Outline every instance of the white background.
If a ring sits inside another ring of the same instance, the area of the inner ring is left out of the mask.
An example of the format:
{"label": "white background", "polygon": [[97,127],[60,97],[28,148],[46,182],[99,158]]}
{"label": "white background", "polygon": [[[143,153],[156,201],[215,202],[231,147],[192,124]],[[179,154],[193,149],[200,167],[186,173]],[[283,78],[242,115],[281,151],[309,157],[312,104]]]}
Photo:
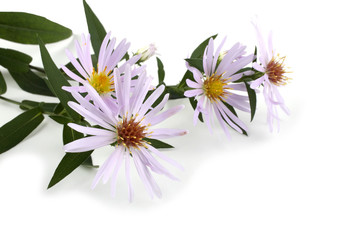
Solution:
{"label": "white background", "polygon": [[[187,136],[167,141],[177,147],[165,153],[185,166],[184,172],[169,167],[181,181],[174,182],[161,176],[155,176],[163,192],[163,198],[151,200],[135,172],[131,175],[136,189],[134,203],[129,204],[123,171],[119,181],[117,197],[111,198],[109,185],[100,185],[93,191],[89,188],[97,170],[80,167],[52,189],[46,190],[47,185],[63,154],[61,137],[63,128],[47,117],[43,124],[21,144],[0,156],[0,239],[259,239],[360,239],[360,219],[359,104],[359,29],[360,15],[354,1],[196,1],[192,0],[172,1],[132,1],[88,0],[89,4],[107,29],[119,39],[126,37],[132,44],[132,52],[152,42],[157,45],[166,69],[166,83],[176,84],[185,72],[184,60],[201,41],[218,32],[220,38],[228,36],[226,48],[238,41],[249,46],[248,51],[252,52],[256,41],[251,21],[257,15],[264,29],[273,30],[274,44],[281,55],[287,55],[286,62],[293,72],[291,82],[280,90],[291,112],[290,118],[283,114],[280,133],[269,133],[266,123],[266,109],[260,94],[257,113],[253,122],[249,124],[249,115],[240,114],[249,127],[249,138],[232,132],[232,141],[227,139],[218,125],[211,136],[204,125],[192,126],[192,109],[187,100],[172,101],[169,105],[184,104],[187,108],[165,124],[169,127],[189,129]],[[87,30],[82,1],[13,1],[2,1],[1,11],[23,11],[40,15],[71,28],[77,36]],[[47,46],[57,64],[67,63],[64,49],[74,50],[74,37],[60,43]],[[21,92],[7,72],[1,69],[8,83],[8,91],[5,96],[14,99],[53,100]],[[22,112],[16,106],[0,101],[0,126]],[[0,47],[11,47],[33,55],[33,65],[41,65],[38,48],[0,41]],[[112,151],[106,148],[95,152],[94,158],[100,165]],[[154,58],[149,61],[149,74],[157,76]]]}

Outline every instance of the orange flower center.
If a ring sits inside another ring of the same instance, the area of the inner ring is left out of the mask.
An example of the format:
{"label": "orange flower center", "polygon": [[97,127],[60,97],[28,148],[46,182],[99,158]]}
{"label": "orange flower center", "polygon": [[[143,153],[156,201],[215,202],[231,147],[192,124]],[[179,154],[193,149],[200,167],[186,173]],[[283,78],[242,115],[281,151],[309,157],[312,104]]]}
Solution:
{"label": "orange flower center", "polygon": [[101,95],[107,94],[108,93],[114,90],[113,85],[113,76],[109,77],[110,72],[108,73],[106,73],[106,68],[101,72],[96,72],[94,69],[91,76],[88,80],[91,86]]}
{"label": "orange flower center", "polygon": [[203,89],[206,96],[212,101],[216,101],[223,97],[227,97],[225,96],[230,93],[225,91],[227,89],[232,89],[228,87],[228,83],[226,81],[229,79],[222,78],[223,74],[219,75],[216,75],[216,72],[209,77],[206,77],[206,78],[203,84]]}

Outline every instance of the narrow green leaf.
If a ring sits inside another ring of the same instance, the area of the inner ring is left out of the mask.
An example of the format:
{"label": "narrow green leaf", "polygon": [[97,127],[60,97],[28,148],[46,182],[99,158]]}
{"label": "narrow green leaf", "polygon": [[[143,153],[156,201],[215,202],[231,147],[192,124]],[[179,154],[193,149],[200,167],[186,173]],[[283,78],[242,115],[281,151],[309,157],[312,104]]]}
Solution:
{"label": "narrow green leaf", "polygon": [[72,31],[69,29],[61,25],[51,21],[43,17],[37,15],[21,12],[0,12],[0,38],[2,38],[14,42],[26,44],[38,44],[37,35],[41,37],[45,43],[51,43],[59,41],[67,38],[72,35]]}
{"label": "narrow green leaf", "polygon": [[166,93],[169,93],[170,94],[169,99],[178,99],[186,97],[184,95],[185,90],[177,87],[178,86],[166,86]]}
{"label": "narrow green leaf", "polygon": [[106,35],[106,31],[102,24],[97,17],[85,0],[83,0],[83,2],[87,23],[89,32],[91,37],[91,41],[94,52],[97,58],[99,57],[99,53],[102,42],[104,39]]}
{"label": "narrow green leaf", "polygon": [[50,118],[56,122],[63,125],[69,123],[73,121],[71,118],[65,116],[53,115],[49,115]]}
{"label": "narrow green leaf", "polygon": [[[204,52],[211,38],[215,39],[217,36],[217,34],[210,37],[205,40],[195,49],[191,55],[190,59],[202,59],[203,57]],[[186,85],[186,79],[189,79],[193,78],[192,73],[188,70],[187,70],[184,75],[182,79],[179,84],[178,83],[179,88],[184,88]]]}
{"label": "narrow green leaf", "polygon": [[157,85],[160,85],[164,83],[165,73],[163,64],[161,60],[157,57],[156,56],[157,61],[158,73],[159,84]]}
{"label": "narrow green leaf", "polygon": [[27,72],[20,72],[10,71],[9,69],[9,72],[13,79],[14,79],[21,89],[27,92],[40,95],[49,96],[55,96],[53,92],[51,91],[46,83],[44,78],[42,78],[29,69]]}
{"label": "narrow green leaf", "polygon": [[5,94],[7,90],[7,86],[4,78],[1,72],[0,73],[0,95],[4,94],[4,92]]}
{"label": "narrow green leaf", "polygon": [[202,60],[204,52],[211,38],[215,39],[217,36],[217,34],[216,34],[212,36],[203,41],[193,52],[191,56],[191,58],[201,58]]}
{"label": "narrow green leaf", "polygon": [[40,38],[39,39],[39,43],[42,60],[44,67],[46,73],[48,77],[48,81],[46,81],[49,87],[55,94],[59,99],[61,103],[64,107],[72,119],[76,122],[80,119],[80,115],[68,106],[68,102],[70,101],[74,101],[74,100],[70,93],[67,92],[62,89],[63,86],[71,86],[61,73],[51,58],[44,44]]}
{"label": "narrow green leaf", "polygon": [[19,143],[27,136],[43,121],[44,117],[42,113],[40,108],[34,108],[23,113],[19,115],[4,125],[0,129],[0,154],[10,149],[15,146]]}
{"label": "narrow green leaf", "polygon": [[194,67],[200,71],[200,72],[204,72],[203,65],[203,60],[199,58],[193,58],[189,59],[185,59],[185,61],[189,63],[190,66]]}
{"label": "narrow green leaf", "polygon": [[252,121],[255,115],[256,110],[256,106],[257,102],[256,94],[255,90],[251,88],[249,84],[245,82],[245,84],[247,91],[249,99],[251,114],[251,121]]}
{"label": "narrow green leaf", "polygon": [[[68,126],[67,123],[69,123],[68,121],[65,125],[64,123],[63,132],[63,143],[64,145],[71,142],[84,137],[84,134],[81,133],[76,131]],[[89,156],[82,165],[90,166],[95,167],[92,162],[92,158],[93,157]],[[83,125],[85,125],[84,123]]]}
{"label": "narrow green leaf", "polygon": [[245,82],[250,82],[255,80],[263,76],[264,74],[264,72],[260,72],[252,68],[244,68],[237,72],[238,73],[239,73],[250,70],[254,72],[252,75],[245,75],[243,76],[239,79],[234,81],[234,83]]}
{"label": "narrow green leaf", "polygon": [[182,79],[178,85],[178,88],[184,88],[186,85],[186,80],[189,79],[193,80],[195,81],[193,77],[193,75],[191,71],[187,70],[184,75]]}
{"label": "narrow green leaf", "polygon": [[78,132],[68,126],[68,125],[64,125],[63,130],[63,144],[65,145],[73,141],[84,137],[84,135],[83,134]]}
{"label": "narrow green leaf", "polygon": [[255,46],[254,54],[254,58],[252,62],[256,62],[257,60],[257,46]]}
{"label": "narrow green leaf", "polygon": [[171,145],[156,139],[146,138],[144,138],[144,140],[150,142],[150,143],[153,147],[158,149],[161,148],[175,148]]}
{"label": "narrow green leaf", "polygon": [[21,52],[15,50],[9,49],[0,48],[0,65],[7,69],[11,71],[22,72],[27,72],[29,69],[29,65],[32,60],[32,58],[28,55]]}
{"label": "narrow green leaf", "polygon": [[87,151],[89,152],[75,153],[66,153],[57,167],[48,185],[48,189],[52,187],[62,180],[87,160],[93,151]]}
{"label": "narrow green leaf", "polygon": [[63,105],[60,103],[58,104],[57,105],[54,110],[54,114],[60,114],[64,112],[65,112],[64,109]]}
{"label": "narrow green leaf", "polygon": [[[89,157],[91,162],[91,153],[94,151],[87,151],[89,152],[75,153],[66,153],[57,167],[48,186],[48,190],[50,188],[59,182],[67,176],[72,172],[78,167],[84,163],[89,161]],[[83,137],[83,134],[77,132],[66,125],[64,125],[63,132],[63,141],[64,145],[71,142],[75,140]]]}
{"label": "narrow green leaf", "polygon": [[25,110],[29,110],[35,108],[40,108],[42,112],[47,112],[49,113],[54,112],[55,109],[57,105],[57,103],[51,103],[39,102],[27,100],[24,100],[21,102],[20,109]]}

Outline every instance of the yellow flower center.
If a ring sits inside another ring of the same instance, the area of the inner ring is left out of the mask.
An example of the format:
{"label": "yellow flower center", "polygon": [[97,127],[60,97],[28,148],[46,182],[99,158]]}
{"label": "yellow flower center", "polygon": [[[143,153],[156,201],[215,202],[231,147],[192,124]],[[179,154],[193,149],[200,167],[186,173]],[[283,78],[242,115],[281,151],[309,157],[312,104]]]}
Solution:
{"label": "yellow flower center", "polygon": [[130,147],[138,148],[139,145],[145,147],[145,143],[149,143],[143,139],[146,137],[147,133],[146,131],[148,130],[147,126],[141,124],[141,120],[139,121],[135,121],[136,118],[132,117],[128,120],[125,116],[122,121],[117,126],[117,144],[119,145],[121,144],[129,149],[130,149]]}
{"label": "yellow flower center", "polygon": [[284,75],[290,72],[286,71],[284,63],[285,57],[279,57],[279,55],[275,56],[273,56],[269,63],[267,64],[266,69],[266,73],[268,76],[270,81],[274,84],[278,86],[283,85],[285,85],[290,78]]}
{"label": "yellow flower center", "polygon": [[216,72],[209,77],[206,77],[206,78],[203,84],[203,89],[206,96],[212,101],[216,101],[223,97],[227,97],[225,96],[230,93],[225,91],[227,89],[232,89],[228,87],[228,83],[226,81],[229,79],[222,78],[223,74],[219,75],[216,75]]}
{"label": "yellow flower center", "polygon": [[106,73],[106,68],[101,72],[96,72],[94,69],[91,76],[88,80],[92,87],[101,95],[107,94],[108,93],[114,90],[113,85],[113,76],[109,77],[110,72],[108,73]]}

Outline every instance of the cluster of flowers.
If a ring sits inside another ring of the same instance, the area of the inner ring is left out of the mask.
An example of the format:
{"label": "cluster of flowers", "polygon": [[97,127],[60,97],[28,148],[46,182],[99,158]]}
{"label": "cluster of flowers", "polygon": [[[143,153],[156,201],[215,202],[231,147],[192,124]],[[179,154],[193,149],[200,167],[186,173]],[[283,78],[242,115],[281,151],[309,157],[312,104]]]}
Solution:
{"label": "cluster of flowers", "polygon": [[[165,86],[161,85],[156,87],[151,86],[152,78],[147,75],[145,65],[138,64],[145,61],[155,53],[155,46],[143,50],[131,57],[125,57],[130,45],[124,38],[115,48],[116,40],[108,33],[102,43],[99,54],[97,66],[92,65],[90,35],[82,37],[82,43],[76,43],[77,59],[67,50],[67,55],[79,74],[70,71],[67,67],[62,66],[63,71],[71,78],[79,82],[80,86],[62,87],[66,91],[70,92],[77,102],[69,102],[68,105],[93,125],[85,126],[73,123],[68,124],[73,129],[87,136],[64,145],[65,152],[83,152],[109,145],[114,146],[114,150],[98,171],[92,185],[93,189],[102,178],[104,183],[111,179],[112,194],[115,195],[116,183],[120,167],[124,161],[125,174],[128,185],[130,202],[133,198],[133,189],[130,176],[130,160],[133,162],[140,177],[150,195],[160,197],[161,192],[151,173],[163,174],[171,179],[177,179],[160,163],[160,159],[169,163],[182,170],[181,165],[162,153],[151,144],[151,140],[164,139],[187,134],[187,130],[177,129],[155,128],[153,127],[179,112],[185,106],[179,105],[164,111],[163,109],[169,98],[169,93],[164,94]],[[246,55],[246,47],[237,42],[228,51],[222,51],[225,39],[215,49],[214,38],[210,38],[199,61],[187,61],[186,65],[192,76],[185,79],[186,85],[181,87],[182,97],[190,98],[194,108],[194,125],[200,119],[205,122],[211,133],[215,118],[229,138],[230,136],[228,126],[241,133],[246,133],[247,127],[238,117],[234,109],[251,113],[248,92],[250,88],[258,92],[262,90],[268,110],[267,119],[271,132],[275,123],[279,129],[278,106],[287,114],[289,113],[277,88],[287,83],[286,70],[283,59],[273,51],[271,37],[266,42],[255,25],[259,42],[256,54]]]}

